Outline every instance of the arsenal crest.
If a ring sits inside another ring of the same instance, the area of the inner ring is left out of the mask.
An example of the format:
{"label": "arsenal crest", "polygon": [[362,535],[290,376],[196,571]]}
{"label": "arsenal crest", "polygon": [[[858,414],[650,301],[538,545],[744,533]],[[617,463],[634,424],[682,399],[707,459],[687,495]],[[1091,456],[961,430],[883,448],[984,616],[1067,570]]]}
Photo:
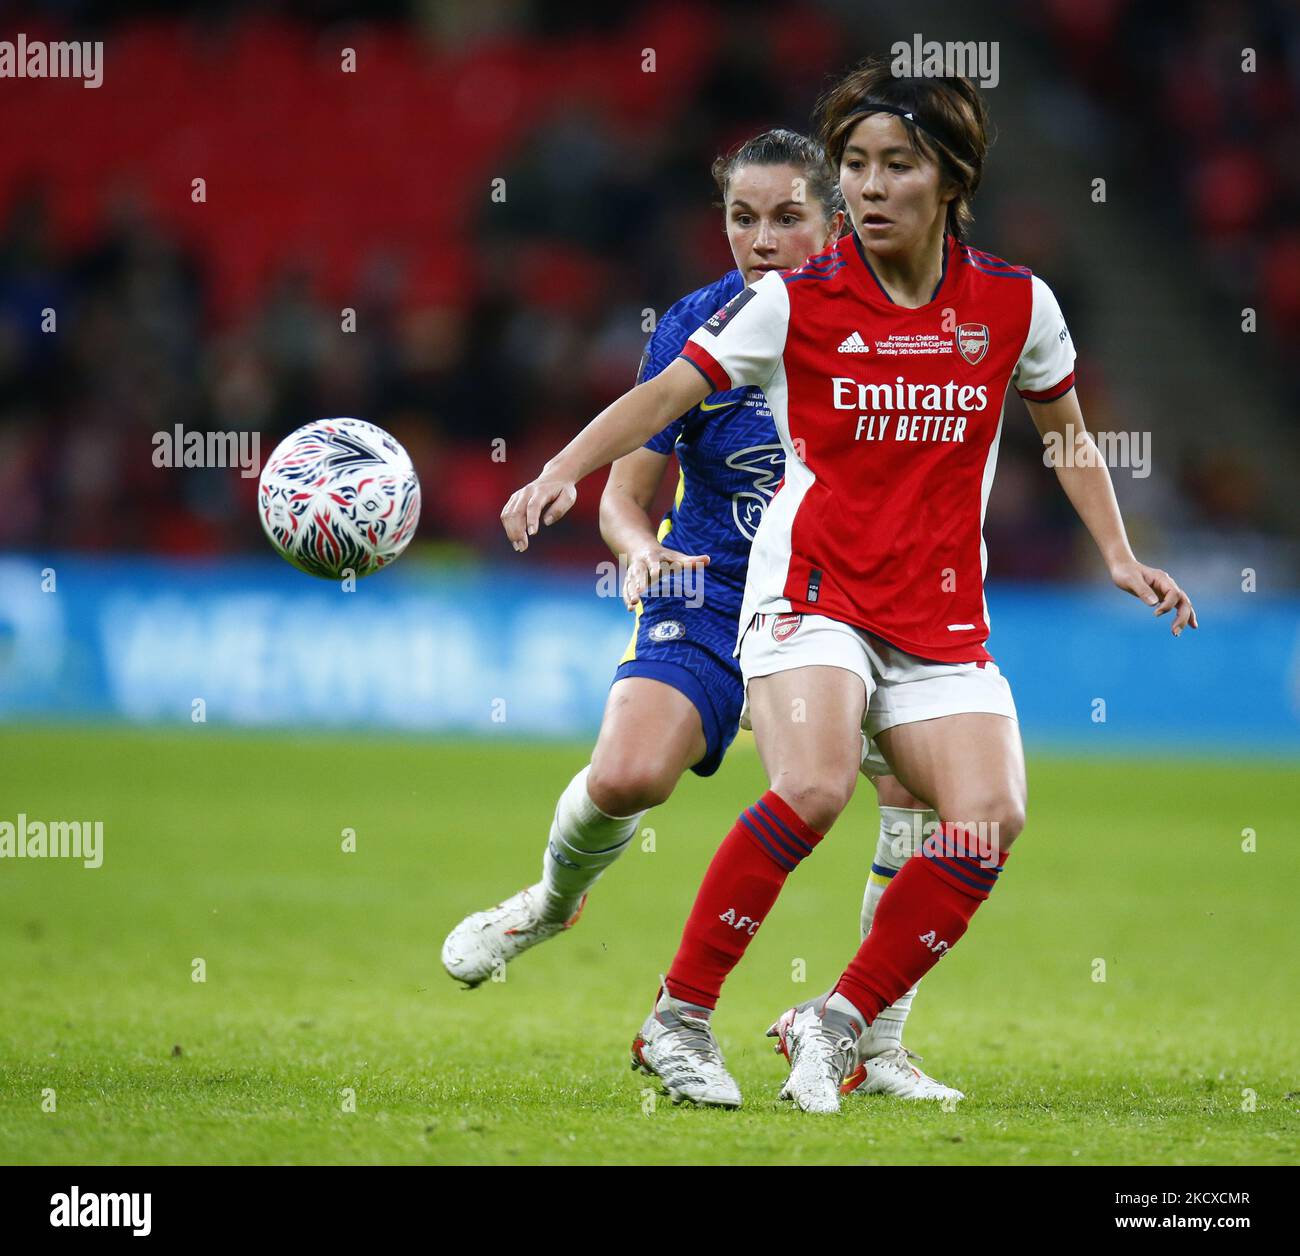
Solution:
{"label": "arsenal crest", "polygon": [[970,323],[957,325],[956,332],[958,350],[965,361],[972,365],[976,365],[984,358],[989,346],[989,331],[986,325]]}
{"label": "arsenal crest", "polygon": [[776,617],[773,623],[772,634],[776,642],[783,642],[795,633],[801,622],[802,614],[784,614]]}

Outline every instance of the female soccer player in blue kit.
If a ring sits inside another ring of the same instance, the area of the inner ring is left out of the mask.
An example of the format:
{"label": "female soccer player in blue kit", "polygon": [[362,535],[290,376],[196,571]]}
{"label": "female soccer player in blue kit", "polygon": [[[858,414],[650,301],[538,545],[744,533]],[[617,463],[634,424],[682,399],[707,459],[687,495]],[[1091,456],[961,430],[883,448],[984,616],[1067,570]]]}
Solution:
{"label": "female soccer player in blue kit", "polygon": [[[592,760],[570,781],[557,803],[544,857],[543,879],[493,908],[469,915],[447,937],[441,957],[449,975],[476,986],[515,956],[575,925],[591,886],[628,846],[645,811],[667,800],[687,768],[704,777],[714,773],[736,733],[745,694],[734,649],[751,541],[784,469],[784,456],[763,391],[746,386],[710,395],[637,450],[614,462],[601,503],[601,532],[613,553],[627,560],[624,600],[637,612],[632,638],[616,670]],[[737,270],[675,303],[659,322],[642,359],[636,382],[651,380],[673,362],[697,327],[765,273],[794,268],[838,239],[845,218],[819,145],[788,130],[759,135],[713,165]],[[898,999],[861,1039],[857,1066],[844,1088],[929,1099],[962,1098],[915,1067],[900,1040],[913,997],[913,989]],[[863,771],[877,777],[882,824],[859,922],[863,936],[869,931],[876,903],[935,815],[897,783],[878,754],[864,754]],[[672,1097],[735,1106],[741,1099],[729,1075],[684,1051],[681,1075],[663,1078]],[[648,512],[674,451],[681,469],[674,505],[657,530]],[[697,1026],[670,1026],[689,1042]]]}

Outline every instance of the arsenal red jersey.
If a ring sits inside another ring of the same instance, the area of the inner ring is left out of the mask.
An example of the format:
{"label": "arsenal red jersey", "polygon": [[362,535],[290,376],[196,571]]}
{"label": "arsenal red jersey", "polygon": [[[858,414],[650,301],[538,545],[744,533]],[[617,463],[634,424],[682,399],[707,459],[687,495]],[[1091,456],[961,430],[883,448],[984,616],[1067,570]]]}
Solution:
{"label": "arsenal red jersey", "polygon": [[715,392],[757,384],[766,394],[785,453],[785,477],[764,515],[753,542],[740,621],[741,634],[755,613],[813,612],[868,630],[909,653],[942,662],[986,661],[989,626],[983,584],[987,562],[981,529],[996,462],[1005,394],[1010,384],[1031,401],[1051,401],[1073,388],[1074,348],[1056,300],[1046,284],[1027,270],[947,238],[942,279],[931,301],[913,310],[894,304],[876,279],[855,233],[793,271],[769,273],[720,310],[691,336],[681,354],[706,376]]}

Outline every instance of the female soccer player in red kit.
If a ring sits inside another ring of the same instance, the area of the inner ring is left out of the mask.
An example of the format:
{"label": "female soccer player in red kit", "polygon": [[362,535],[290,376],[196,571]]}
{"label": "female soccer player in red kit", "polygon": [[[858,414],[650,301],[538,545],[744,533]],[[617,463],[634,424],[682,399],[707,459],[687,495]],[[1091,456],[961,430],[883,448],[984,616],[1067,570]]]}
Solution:
{"label": "female soccer player in red kit", "polygon": [[[848,803],[856,783],[862,732],[875,739],[902,785],[936,809],[942,827],[891,881],[868,936],[827,998],[783,1016],[778,1027],[792,1064],[782,1095],[808,1111],[835,1111],[858,1036],[956,944],[995,884],[1023,822],[1026,792],[1022,750],[1011,691],[988,653],[982,521],[994,470],[1005,390],[1014,384],[1043,437],[1090,445],[1074,388],[1072,343],[1056,302],[1041,278],[962,243],[987,149],[987,114],[977,89],[965,78],[897,78],[875,60],[852,72],[826,94],[817,111],[818,136],[837,172],[854,231],[795,271],[770,274],[743,291],[691,336],[677,362],[609,407],[506,504],[502,522],[516,548],[571,507],[577,479],[638,445],[707,393],[748,383],[764,388],[786,453],[786,472],[753,542],[737,643],[750,721],[771,788],[738,818],[707,872],[657,1003],[633,1047],[640,1064],[657,1073],[665,1013],[684,1011],[703,1022],[790,873],[815,848]],[[1138,563],[1129,545],[1106,468],[1094,448],[1056,473],[1118,586],[1172,619],[1174,636],[1197,621],[1190,602],[1169,574]],[[691,1050],[711,1059],[718,1046],[705,1030]]]}
{"label": "female soccer player in red kit", "polygon": [[[638,608],[632,638],[617,668],[591,762],[575,775],[550,808],[541,879],[491,907],[464,916],[443,942],[442,961],[450,976],[471,986],[483,983],[528,950],[569,930],[580,918],[587,895],[629,846],[647,810],[668,798],[687,769],[705,778],[715,773],[740,724],[745,689],[734,647],[752,537],[784,469],[784,452],[761,389],[747,387],[713,395],[631,454],[614,462],[601,504],[602,533],[614,554],[629,561],[625,600]],[[836,177],[820,147],[805,136],[779,128],[753,137],[717,159],[713,171],[736,270],[674,303],[657,322],[638,371],[637,382],[650,380],[679,356],[686,340],[712,313],[769,270],[791,270],[838,239],[845,223]],[[957,1101],[964,1095],[922,1072],[901,1040],[916,992],[911,990],[880,1016],[856,1044],[860,1063],[843,1088],[918,1100]],[[869,932],[878,900],[936,815],[894,781],[875,746],[864,744],[863,769],[879,790],[880,827],[859,920],[861,934]],[[709,1031],[685,1015],[677,1027],[661,1025],[658,1077],[674,1100],[737,1107],[742,1097],[720,1061],[716,1074],[689,1051],[675,1053],[681,1068],[665,1067],[675,1035],[686,1048]],[[678,492],[662,524],[647,513],[672,455],[679,464]],[[673,590],[671,572],[707,563],[707,578]]]}

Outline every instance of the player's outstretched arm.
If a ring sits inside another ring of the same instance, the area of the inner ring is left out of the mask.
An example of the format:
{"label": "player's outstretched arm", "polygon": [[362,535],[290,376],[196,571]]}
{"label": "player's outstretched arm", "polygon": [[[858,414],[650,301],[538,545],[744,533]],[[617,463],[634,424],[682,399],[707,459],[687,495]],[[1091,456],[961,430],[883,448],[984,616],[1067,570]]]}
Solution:
{"label": "player's outstretched arm", "polygon": [[616,558],[644,548],[657,541],[656,526],[649,513],[668,467],[669,455],[644,447],[617,459],[612,463],[601,499],[599,520],[602,539]]}
{"label": "player's outstretched arm", "polygon": [[529,536],[535,535],[540,524],[550,525],[564,516],[576,501],[576,483],[592,472],[639,447],[679,416],[703,400],[713,389],[706,377],[680,358],[651,380],[634,387],[599,414],[558,454],[547,462],[539,476],[513,494],[501,513],[503,527],[517,552],[527,550]]}
{"label": "player's outstretched arm", "polygon": [[1042,403],[1025,400],[1030,415],[1048,447],[1057,451],[1071,450],[1071,457],[1052,458],[1059,481],[1101,553],[1114,584],[1152,606],[1157,617],[1173,611],[1172,634],[1177,637],[1185,626],[1198,627],[1197,615],[1188,597],[1167,572],[1141,564],[1132,552],[1115,495],[1109,471],[1092,436],[1085,426],[1076,392],[1072,390],[1056,400]]}
{"label": "player's outstretched arm", "polygon": [[620,563],[626,558],[627,568],[623,589],[623,600],[630,611],[639,601],[642,595],[666,574],[707,566],[710,560],[708,555],[687,555],[661,544],[656,526],[649,513],[668,462],[668,456],[649,448],[641,448],[613,462],[600,505],[600,526],[603,539]]}

